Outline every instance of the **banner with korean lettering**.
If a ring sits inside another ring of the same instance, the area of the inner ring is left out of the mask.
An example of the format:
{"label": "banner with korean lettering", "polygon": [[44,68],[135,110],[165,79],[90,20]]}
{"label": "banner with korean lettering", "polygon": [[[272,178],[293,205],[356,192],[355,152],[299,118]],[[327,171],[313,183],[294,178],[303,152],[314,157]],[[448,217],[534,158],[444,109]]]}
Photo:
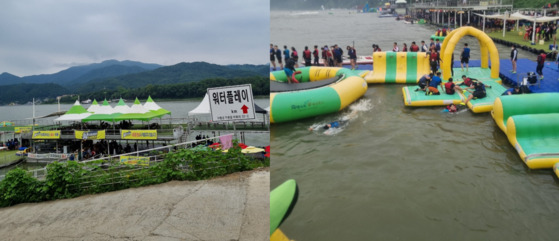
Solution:
{"label": "banner with korean lettering", "polygon": [[75,138],[81,140],[98,140],[105,139],[106,134],[105,132],[107,131],[103,130],[91,131],[81,131],[75,130]]}
{"label": "banner with korean lettering", "polygon": [[213,88],[208,88],[207,91],[210,98],[210,110],[212,118],[212,121],[231,121],[238,120],[255,119],[255,111],[253,98],[251,84],[247,84],[245,85],[229,86]]}
{"label": "banner with korean lettering", "polygon": [[157,138],[157,130],[121,130],[121,139],[132,140],[156,140]]}
{"label": "banner with korean lettering", "polygon": [[149,166],[149,157],[130,156],[120,156],[120,162],[124,164],[132,165]]}
{"label": "banner with korean lettering", "polygon": [[32,129],[32,127],[14,127],[14,129],[15,133],[30,132]]}
{"label": "banner with korean lettering", "polygon": [[53,131],[33,131],[33,134],[32,139],[60,139],[61,135],[61,134],[60,130],[57,130]]}

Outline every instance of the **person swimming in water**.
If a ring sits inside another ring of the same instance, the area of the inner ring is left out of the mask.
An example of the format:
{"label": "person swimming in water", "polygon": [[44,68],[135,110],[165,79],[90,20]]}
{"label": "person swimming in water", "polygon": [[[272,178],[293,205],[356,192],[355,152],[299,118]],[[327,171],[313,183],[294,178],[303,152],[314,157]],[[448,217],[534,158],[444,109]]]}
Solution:
{"label": "person swimming in water", "polygon": [[325,130],[341,128],[342,127],[349,123],[350,120],[354,119],[357,115],[358,110],[353,110],[351,113],[345,116],[344,116],[339,120],[331,122],[322,126],[318,126],[318,128],[316,125],[309,127],[309,131],[312,131],[320,129],[320,127]]}

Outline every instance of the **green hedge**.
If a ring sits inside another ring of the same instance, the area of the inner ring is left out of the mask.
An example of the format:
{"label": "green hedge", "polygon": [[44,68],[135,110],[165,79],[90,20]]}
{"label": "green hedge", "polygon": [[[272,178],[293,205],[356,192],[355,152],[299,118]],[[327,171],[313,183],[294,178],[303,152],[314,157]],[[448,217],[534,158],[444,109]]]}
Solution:
{"label": "green hedge", "polygon": [[[25,170],[18,168],[9,171],[0,183],[0,206],[4,207],[26,202],[36,202],[66,198],[70,198],[86,194],[100,193],[167,182],[173,180],[201,180],[224,175],[231,173],[249,170],[270,165],[269,158],[262,159],[255,159],[241,153],[241,149],[236,144],[226,153],[205,148],[180,149],[174,152],[165,154],[164,160],[148,167],[141,167],[117,163],[81,163],[74,161],[70,161],[62,163],[55,162],[47,165],[47,175],[45,180],[38,180]],[[99,164],[110,164],[108,167]]]}

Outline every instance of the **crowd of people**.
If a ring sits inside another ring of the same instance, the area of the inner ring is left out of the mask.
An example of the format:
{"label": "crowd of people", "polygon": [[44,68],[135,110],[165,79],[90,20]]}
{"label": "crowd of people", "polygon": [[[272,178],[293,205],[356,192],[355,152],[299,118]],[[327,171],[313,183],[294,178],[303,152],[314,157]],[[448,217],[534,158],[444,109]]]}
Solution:
{"label": "crowd of people", "polygon": [[[331,46],[326,45],[322,46],[315,45],[312,50],[307,46],[304,47],[304,51],[301,53],[305,66],[342,67],[344,50],[336,44],[335,44]],[[295,47],[288,48],[285,44],[282,51],[278,46],[279,45],[270,44],[270,60],[273,70],[280,70],[291,67],[298,68],[299,66],[299,53]],[[347,50],[348,58],[352,67],[355,68],[357,56],[355,48],[348,45],[345,49]]]}
{"label": "crowd of people", "polygon": [[17,150],[19,146],[19,142],[18,139],[11,139],[7,140],[4,144],[5,148],[6,146],[8,150]]}

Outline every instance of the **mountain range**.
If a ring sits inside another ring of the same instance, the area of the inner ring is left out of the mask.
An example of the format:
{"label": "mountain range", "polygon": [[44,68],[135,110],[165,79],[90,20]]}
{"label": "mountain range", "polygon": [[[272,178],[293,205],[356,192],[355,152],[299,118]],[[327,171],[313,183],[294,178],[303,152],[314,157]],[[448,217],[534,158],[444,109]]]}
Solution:
{"label": "mountain range", "polygon": [[227,79],[258,76],[266,78],[269,74],[269,65],[220,65],[203,62],[181,63],[169,66],[164,66],[133,61],[106,60],[100,63],[72,67],[53,74],[45,74],[21,77],[4,72],[0,76],[0,104],[17,103],[24,103],[41,93],[40,98],[53,98],[65,94],[85,94],[102,90],[128,89],[144,87],[148,85],[163,85],[195,82],[207,79]]}

